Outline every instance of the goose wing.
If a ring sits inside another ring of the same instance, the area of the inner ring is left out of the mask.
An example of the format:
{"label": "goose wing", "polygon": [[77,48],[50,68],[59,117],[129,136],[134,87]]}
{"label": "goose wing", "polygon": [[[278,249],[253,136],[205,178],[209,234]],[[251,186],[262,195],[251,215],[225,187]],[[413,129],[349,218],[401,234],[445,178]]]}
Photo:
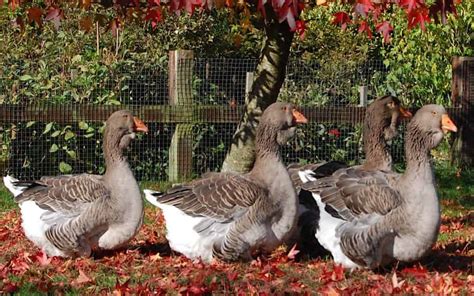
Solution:
{"label": "goose wing", "polygon": [[19,195],[15,197],[15,201],[19,203],[26,201],[33,201],[41,208],[53,212],[75,213],[80,211],[80,209],[100,198],[108,197],[110,193],[102,181],[102,176],[86,174],[69,175],[54,177],[42,177],[39,181],[27,182],[18,181],[16,185],[28,187],[25,191]]}
{"label": "goose wing", "polygon": [[225,222],[243,214],[248,207],[252,206],[259,197],[268,195],[268,190],[249,179],[247,176],[228,173],[207,174],[205,178],[198,179],[189,183],[176,186],[171,189],[166,193],[156,197],[157,202],[174,206],[189,215],[197,217],[207,217],[220,222]]}
{"label": "goose wing", "polygon": [[338,170],[342,168],[347,168],[347,164],[337,161],[328,161],[330,162],[312,163],[303,165],[297,164],[292,164],[288,165],[287,169],[293,184],[298,190],[303,183],[307,182],[307,181],[321,178],[326,177],[331,175]]}
{"label": "goose wing", "polygon": [[320,196],[322,202],[326,205],[326,209],[332,216],[340,218],[344,220],[351,221],[365,217],[372,214],[385,215],[397,207],[401,204],[401,199],[399,193],[393,186],[396,174],[390,172],[378,171],[367,171],[358,167],[339,170],[331,176],[307,183],[302,185],[302,189],[309,191]]}

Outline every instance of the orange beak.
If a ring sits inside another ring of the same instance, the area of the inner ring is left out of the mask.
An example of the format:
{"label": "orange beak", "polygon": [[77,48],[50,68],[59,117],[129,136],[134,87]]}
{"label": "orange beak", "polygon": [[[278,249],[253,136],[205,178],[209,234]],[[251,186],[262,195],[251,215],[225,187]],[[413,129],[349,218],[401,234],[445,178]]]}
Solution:
{"label": "orange beak", "polygon": [[292,112],[293,116],[293,117],[296,123],[300,124],[304,124],[308,122],[307,118],[301,113],[295,109],[294,108]]}
{"label": "orange beak", "polygon": [[144,124],[145,123],[138,118],[133,116],[134,124],[134,130],[138,132],[141,132],[148,133],[148,127]]}
{"label": "orange beak", "polygon": [[443,114],[442,117],[441,124],[442,122],[442,129],[444,133],[447,133],[448,131],[457,132],[457,128],[456,125],[455,125],[447,114]]}
{"label": "orange beak", "polygon": [[413,116],[411,112],[404,108],[400,106],[399,109],[401,116],[401,117],[406,118],[411,118]]}

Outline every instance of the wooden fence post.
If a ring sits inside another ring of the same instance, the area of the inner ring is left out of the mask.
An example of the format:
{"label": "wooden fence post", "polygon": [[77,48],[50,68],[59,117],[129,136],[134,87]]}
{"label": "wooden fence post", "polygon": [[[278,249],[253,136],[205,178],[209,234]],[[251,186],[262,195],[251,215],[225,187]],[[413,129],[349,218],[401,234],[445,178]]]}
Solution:
{"label": "wooden fence post", "polygon": [[474,57],[454,57],[452,63],[452,101],[454,106],[460,106],[461,113],[455,115],[455,120],[460,130],[454,145],[453,146],[455,151],[452,155],[452,161],[457,162],[463,167],[472,167],[474,164],[474,84]]}
{"label": "wooden fence post", "polygon": [[[175,108],[179,106],[180,110],[184,111],[181,118],[189,120],[192,116],[193,98],[192,85],[192,81],[194,61],[194,55],[192,50],[176,50],[169,53],[169,104]],[[170,182],[178,182],[186,179],[190,177],[192,172],[192,147],[193,143],[192,136],[192,124],[184,123],[176,125],[169,149],[169,170],[168,174]]]}
{"label": "wooden fence post", "polygon": [[367,107],[368,101],[367,94],[368,96],[368,87],[366,86],[359,86],[359,106],[362,107]]}

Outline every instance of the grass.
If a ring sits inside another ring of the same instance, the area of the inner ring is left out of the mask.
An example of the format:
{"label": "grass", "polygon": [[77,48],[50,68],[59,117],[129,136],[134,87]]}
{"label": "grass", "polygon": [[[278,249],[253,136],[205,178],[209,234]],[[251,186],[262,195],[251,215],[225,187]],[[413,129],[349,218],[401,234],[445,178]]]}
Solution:
{"label": "grass", "polygon": [[[473,236],[473,219],[474,171],[458,171],[442,162],[436,166],[435,171],[442,208],[442,223],[440,233],[432,254],[418,262],[401,264],[396,263],[379,270],[354,272],[344,271],[332,263],[331,258],[320,258],[308,260],[291,260],[286,255],[288,251],[280,247],[269,257],[256,260],[250,263],[217,263],[209,265],[191,261],[170,251],[166,243],[163,216],[154,208],[147,206],[145,210],[145,224],[126,250],[98,253],[92,258],[65,259],[53,258],[50,263],[42,266],[39,251],[24,237],[20,224],[19,211],[9,192],[0,184],[0,279],[0,293],[14,291],[19,295],[63,294],[68,295],[123,294],[148,294],[152,293],[173,295],[184,294],[257,294],[261,292],[268,294],[316,293],[321,294],[378,294],[382,293],[417,294],[471,294],[474,290],[474,279],[472,275],[472,259],[474,255],[471,244]],[[171,186],[166,182],[142,182],[139,187],[164,191]],[[394,275],[399,285],[394,287]]]}
{"label": "grass", "polygon": [[16,203],[14,202],[13,197],[10,192],[6,189],[2,182],[0,185],[0,213],[14,208],[16,207]]}

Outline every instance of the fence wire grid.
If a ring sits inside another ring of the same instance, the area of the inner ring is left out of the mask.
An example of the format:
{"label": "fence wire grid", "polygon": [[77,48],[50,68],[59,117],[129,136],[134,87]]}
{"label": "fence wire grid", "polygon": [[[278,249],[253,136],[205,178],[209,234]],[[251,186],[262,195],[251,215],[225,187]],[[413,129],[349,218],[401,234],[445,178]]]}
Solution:
{"label": "fence wire grid", "polygon": [[[248,73],[255,70],[257,63],[256,59],[196,59],[180,60],[177,73],[179,79],[170,85],[167,67],[124,67],[111,72],[89,85],[85,84],[76,69],[72,69],[67,81],[68,89],[54,88],[41,92],[35,101],[31,96],[33,92],[27,82],[0,78],[0,101],[4,111],[0,120],[1,146],[0,162],[2,171],[23,179],[31,179],[46,175],[77,173],[104,173],[105,167],[102,151],[102,133],[104,126],[103,120],[115,110],[123,108],[130,109],[137,116],[145,120],[150,132],[135,139],[128,152],[130,164],[138,180],[168,180],[170,176],[170,166],[181,165],[181,170],[190,173],[185,177],[194,177],[208,171],[219,171],[222,164],[241,115],[246,95],[246,81]],[[388,71],[379,60],[369,61],[364,64],[342,69],[330,69],[319,64],[290,60],[287,69],[286,78],[278,100],[295,102],[314,118],[310,106],[357,106],[359,102],[359,86],[368,87],[369,99],[377,96],[376,87],[386,75]],[[287,164],[295,162],[304,163],[332,160],[340,160],[353,164],[360,163],[364,157],[362,146],[362,126],[342,120],[337,111],[325,115],[327,120],[323,122],[314,121],[299,129],[297,136],[283,148],[282,155]],[[189,148],[174,156],[171,148],[174,136],[185,125],[188,129],[186,138]],[[395,162],[403,162],[403,141],[401,136],[392,142],[392,154]],[[177,103],[173,101],[172,96],[180,97]],[[176,94],[172,95],[173,87],[177,88]]]}

